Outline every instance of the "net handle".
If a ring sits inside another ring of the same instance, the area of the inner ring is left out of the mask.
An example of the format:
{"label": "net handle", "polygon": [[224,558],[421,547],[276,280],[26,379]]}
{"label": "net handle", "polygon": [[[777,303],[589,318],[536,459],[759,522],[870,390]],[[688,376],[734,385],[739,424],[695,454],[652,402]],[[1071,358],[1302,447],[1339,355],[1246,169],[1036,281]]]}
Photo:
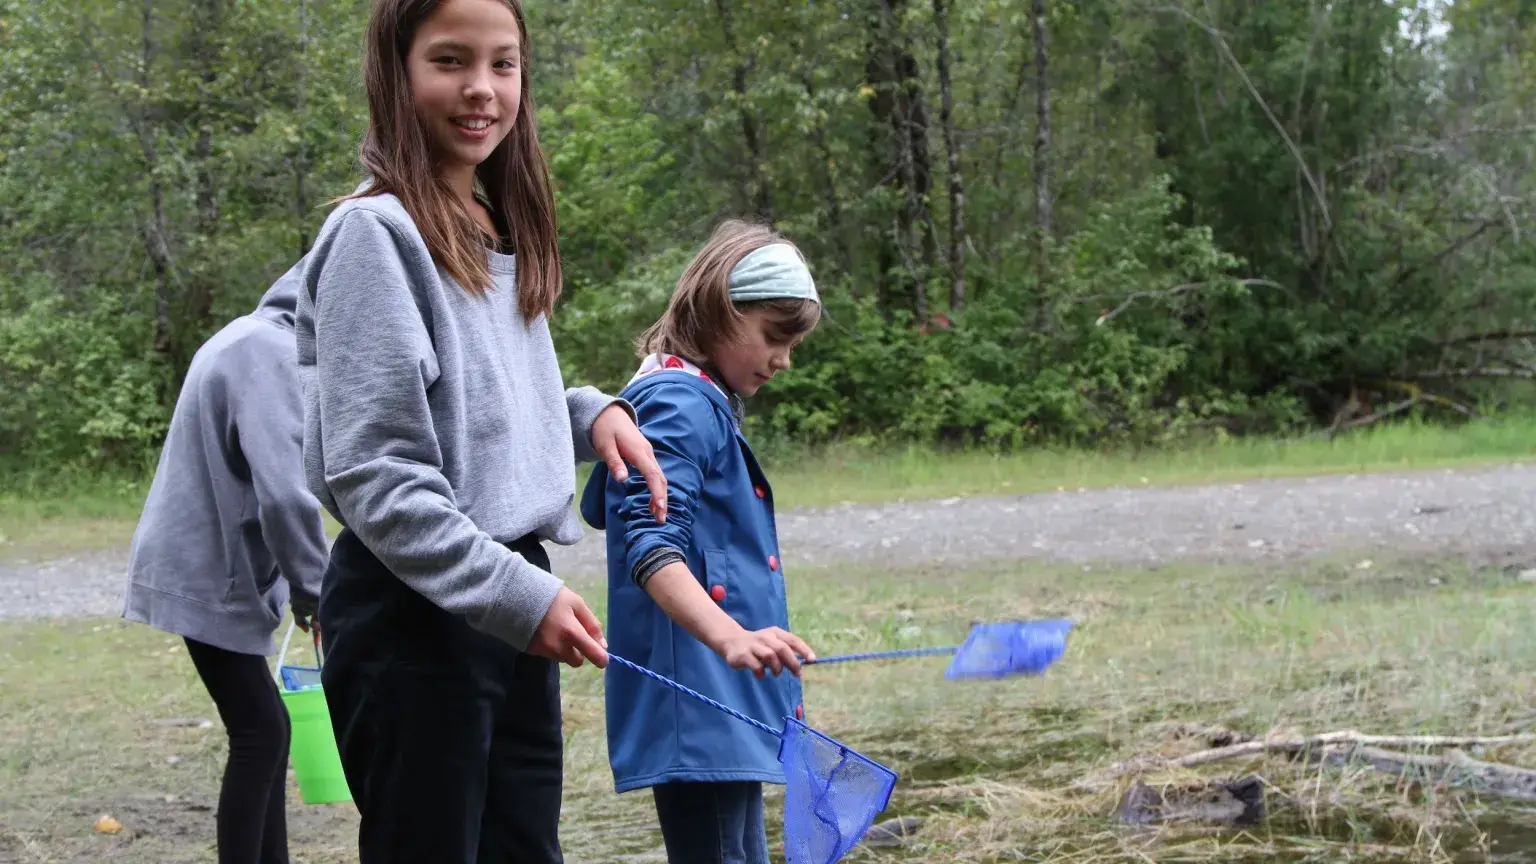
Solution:
{"label": "net handle", "polygon": [[830,663],[849,662],[873,659],[885,659],[953,654],[958,651],[959,646],[947,646],[943,647],[899,649],[884,651],[855,653],[818,658],[813,661],[801,661],[808,665],[821,665]]}
{"label": "net handle", "polygon": [[[958,653],[962,645],[953,645],[944,647],[901,649],[884,651],[853,653],[819,658],[813,661],[801,660],[808,665],[820,665],[830,663],[854,661],[954,654]],[[1016,624],[1022,629],[1030,629],[1039,624],[1048,624],[1053,622],[998,622]],[[971,632],[974,633],[985,624],[973,624]]]}
{"label": "net handle", "polygon": [[774,737],[783,740],[782,732],[737,711],[681,684],[615,654],[609,653],[609,658],[612,662],[633,670],[703,702]]}

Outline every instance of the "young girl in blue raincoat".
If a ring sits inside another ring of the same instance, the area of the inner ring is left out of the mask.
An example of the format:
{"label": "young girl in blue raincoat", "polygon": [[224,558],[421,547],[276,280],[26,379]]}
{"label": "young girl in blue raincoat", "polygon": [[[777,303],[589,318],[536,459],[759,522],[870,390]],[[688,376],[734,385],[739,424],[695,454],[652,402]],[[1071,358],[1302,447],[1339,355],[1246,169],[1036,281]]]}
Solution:
{"label": "young girl in blue raincoat", "polygon": [[[790,632],[770,485],[741,430],[741,402],[790,365],[790,353],[817,324],[822,309],[808,267],[795,246],[769,228],[732,221],[722,224],[685,270],[665,314],[638,341],[641,366],[620,397],[630,403],[668,481],[668,520],[659,523],[649,511],[649,491],[640,479],[615,480],[599,464],[583,492],[582,516],[606,535],[608,562],[608,629],[609,649],[768,724],[778,726],[786,715],[802,718],[799,657],[815,660],[810,646]],[[777,742],[757,729],[632,671],[612,666],[606,672],[608,753],[618,792],[651,787],[670,862],[756,864],[768,861],[762,783],[784,783]]]}

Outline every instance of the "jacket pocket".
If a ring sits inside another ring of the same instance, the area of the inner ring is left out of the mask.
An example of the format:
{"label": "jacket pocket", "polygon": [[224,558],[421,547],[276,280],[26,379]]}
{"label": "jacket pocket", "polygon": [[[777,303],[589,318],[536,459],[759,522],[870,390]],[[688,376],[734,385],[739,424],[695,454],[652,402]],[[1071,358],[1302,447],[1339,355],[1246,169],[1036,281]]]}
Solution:
{"label": "jacket pocket", "polygon": [[733,577],[729,554],[723,550],[705,550],[703,554],[704,560],[704,571],[702,575],[704,587],[711,600],[739,621],[741,617],[733,613],[733,609],[737,608],[740,598],[736,597],[737,586]]}

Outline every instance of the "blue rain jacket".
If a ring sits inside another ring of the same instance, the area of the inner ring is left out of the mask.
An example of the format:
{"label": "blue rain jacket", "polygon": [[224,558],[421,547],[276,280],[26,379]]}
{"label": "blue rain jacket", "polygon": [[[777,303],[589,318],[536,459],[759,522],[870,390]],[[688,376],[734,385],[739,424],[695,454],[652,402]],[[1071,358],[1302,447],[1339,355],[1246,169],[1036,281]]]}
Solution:
{"label": "blue rain jacket", "polygon": [[[759,679],[746,670],[736,670],[670,618],[631,577],[635,563],[661,545],[683,550],[687,565],[715,601],[748,631],[773,626],[790,629],[769,485],[724,396],[714,385],[686,371],[661,371],[633,381],[621,394],[633,407],[668,482],[668,521],[658,524],[649,511],[650,493],[638,471],[620,485],[599,462],[584,488],[580,513],[592,527],[606,532],[608,571],[608,619],[604,627],[610,650],[779,730],[787,715],[803,716],[800,681],[789,671]],[[755,781],[783,784],[777,739],[711,706],[626,668],[611,663],[605,674],[608,751],[618,793],[671,781]]]}

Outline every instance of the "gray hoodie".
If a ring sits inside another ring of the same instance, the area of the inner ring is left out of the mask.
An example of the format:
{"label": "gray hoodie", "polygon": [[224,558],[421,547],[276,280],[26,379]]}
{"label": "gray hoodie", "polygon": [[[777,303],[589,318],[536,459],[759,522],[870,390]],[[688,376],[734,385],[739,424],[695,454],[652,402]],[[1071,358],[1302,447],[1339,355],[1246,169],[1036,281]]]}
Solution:
{"label": "gray hoodie", "polygon": [[276,650],[273,637],[291,593],[295,607],[313,609],[329,553],[319,503],[306,487],[302,447],[304,419],[294,328],[296,302],[304,264],[302,259],[270,288],[254,311],[229,323],[198,350],[187,373],[131,549],[124,618],[241,654],[271,654]]}

